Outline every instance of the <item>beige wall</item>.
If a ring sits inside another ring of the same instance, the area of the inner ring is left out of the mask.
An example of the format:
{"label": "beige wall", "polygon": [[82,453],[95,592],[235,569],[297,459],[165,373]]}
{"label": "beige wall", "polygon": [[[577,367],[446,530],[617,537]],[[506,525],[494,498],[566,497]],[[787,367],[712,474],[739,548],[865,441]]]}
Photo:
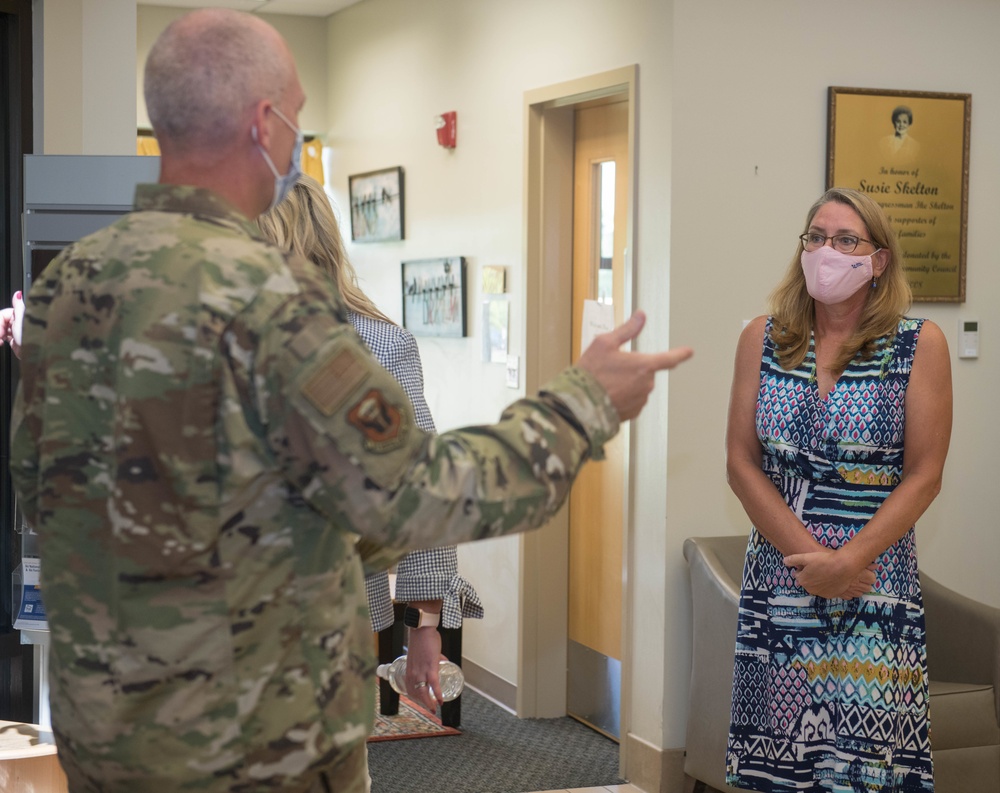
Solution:
{"label": "beige wall", "polygon": [[136,9],[135,0],[34,0],[36,39],[40,35],[44,43],[42,54],[42,72],[43,100],[39,117],[43,126],[42,142],[44,154],[131,154],[135,152],[134,131],[129,129],[136,115],[133,91],[127,89],[134,74]]}
{"label": "beige wall", "polygon": [[[135,0],[34,0],[36,44],[41,50],[41,74],[35,77],[42,83],[41,136],[44,154],[135,154],[135,128],[150,126],[142,94],[143,67],[148,50],[164,27],[189,9],[143,5],[137,8]],[[296,55],[300,78],[309,100],[299,122],[306,133],[319,133],[326,127],[328,74],[325,21],[317,18],[280,15],[263,15],[286,39]]]}

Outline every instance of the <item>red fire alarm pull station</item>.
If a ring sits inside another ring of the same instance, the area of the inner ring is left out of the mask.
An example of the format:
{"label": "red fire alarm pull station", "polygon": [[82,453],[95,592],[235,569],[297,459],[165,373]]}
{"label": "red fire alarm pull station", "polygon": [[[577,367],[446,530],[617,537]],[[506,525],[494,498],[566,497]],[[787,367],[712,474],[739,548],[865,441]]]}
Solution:
{"label": "red fire alarm pull station", "polygon": [[437,140],[440,146],[450,149],[456,148],[457,117],[457,111],[448,111],[436,117],[436,122]]}

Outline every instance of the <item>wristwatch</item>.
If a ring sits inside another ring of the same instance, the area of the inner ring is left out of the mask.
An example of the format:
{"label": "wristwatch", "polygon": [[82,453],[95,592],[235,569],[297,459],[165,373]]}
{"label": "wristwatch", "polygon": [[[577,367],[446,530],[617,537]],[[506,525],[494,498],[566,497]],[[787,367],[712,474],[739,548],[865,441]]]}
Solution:
{"label": "wristwatch", "polygon": [[404,611],[403,621],[406,626],[411,628],[434,627],[438,627],[440,620],[440,613],[426,611],[413,607],[407,606]]}

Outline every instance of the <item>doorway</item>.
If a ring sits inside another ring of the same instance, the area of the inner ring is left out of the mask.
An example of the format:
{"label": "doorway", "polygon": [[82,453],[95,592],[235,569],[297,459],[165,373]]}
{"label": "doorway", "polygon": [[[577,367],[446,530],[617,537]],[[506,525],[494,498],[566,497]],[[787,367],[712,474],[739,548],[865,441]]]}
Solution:
{"label": "doorway", "polygon": [[[525,100],[526,174],[526,306],[527,342],[524,365],[525,387],[530,394],[573,360],[573,248],[573,200],[576,111],[603,105],[618,105],[626,120],[627,151],[635,152],[637,66],[631,66],[526,93]],[[525,534],[521,540],[520,640],[517,697],[517,713],[523,717],[555,717],[567,714],[570,625],[570,507],[566,507],[542,531]],[[619,582],[620,604],[612,607],[617,614],[621,662],[620,702],[614,707],[620,718],[621,735],[627,734],[630,699],[629,659],[631,583],[628,572],[630,554],[631,456],[631,425],[627,425],[619,436],[621,463],[621,560],[612,563]],[[620,251],[620,275],[612,298],[617,316],[626,317],[632,312],[633,223],[636,159],[630,155],[623,166],[615,165],[615,191],[623,191],[624,219],[614,225],[622,236],[613,246]],[[627,768],[627,742],[620,742],[621,768]]]}

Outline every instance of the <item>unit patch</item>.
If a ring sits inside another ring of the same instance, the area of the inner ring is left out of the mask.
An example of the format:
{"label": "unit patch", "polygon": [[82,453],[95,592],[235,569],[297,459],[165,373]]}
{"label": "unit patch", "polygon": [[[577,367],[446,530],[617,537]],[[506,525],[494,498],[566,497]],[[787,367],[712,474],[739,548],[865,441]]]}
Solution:
{"label": "unit patch", "polygon": [[373,452],[384,453],[399,447],[405,438],[406,422],[404,414],[395,406],[387,402],[383,393],[376,389],[371,389],[347,414],[348,421],[361,432],[366,448]]}
{"label": "unit patch", "polygon": [[368,376],[366,368],[353,352],[345,349],[334,354],[326,361],[307,379],[302,388],[302,393],[321,414],[328,417],[333,415],[337,409],[347,398]]}

